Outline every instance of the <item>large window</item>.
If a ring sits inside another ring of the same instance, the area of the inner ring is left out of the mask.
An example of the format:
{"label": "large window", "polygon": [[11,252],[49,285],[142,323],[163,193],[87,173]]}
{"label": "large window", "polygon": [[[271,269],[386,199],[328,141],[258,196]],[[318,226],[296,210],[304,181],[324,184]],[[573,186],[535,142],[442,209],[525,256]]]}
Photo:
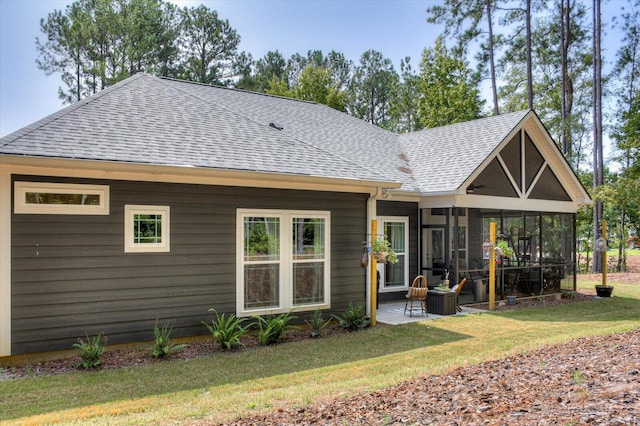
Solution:
{"label": "large window", "polygon": [[406,217],[379,217],[378,219],[382,226],[383,232],[385,236],[391,244],[392,249],[395,251],[398,257],[398,262],[394,264],[384,264],[377,266],[381,275],[380,280],[380,292],[401,290],[408,288],[408,245],[409,219]]}
{"label": "large window", "polygon": [[329,258],[330,212],[322,212],[263,210],[249,210],[239,209],[238,214],[238,288],[237,293],[238,315],[244,315],[285,312],[291,310],[310,310],[330,307],[330,289]]}
{"label": "large window", "polygon": [[164,206],[125,205],[125,252],[170,252],[170,247],[169,243],[170,239],[169,227],[170,215],[170,207]]}
{"label": "large window", "polygon": [[15,182],[14,193],[14,203],[15,213],[30,214],[56,214],[79,215],[109,215],[109,185],[94,185],[38,182]]}

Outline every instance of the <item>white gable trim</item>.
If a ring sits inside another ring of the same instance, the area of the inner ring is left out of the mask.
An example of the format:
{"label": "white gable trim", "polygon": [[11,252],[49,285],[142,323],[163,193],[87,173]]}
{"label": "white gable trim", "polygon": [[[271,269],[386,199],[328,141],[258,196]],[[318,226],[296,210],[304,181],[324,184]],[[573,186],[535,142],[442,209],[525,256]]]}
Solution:
{"label": "white gable trim", "polygon": [[[592,204],[590,197],[567,161],[534,111],[530,111],[516,127],[497,145],[495,149],[465,181],[458,189],[457,194],[466,196],[466,189],[485,169],[493,159],[497,158],[521,200],[526,200],[543,172],[547,166],[555,175],[573,202],[577,209],[581,206]],[[543,156],[544,162],[527,191],[523,193],[519,188],[524,188],[524,173],[521,168],[521,176],[516,177],[522,184],[517,184],[501,157],[500,153],[516,134],[520,132],[521,156],[521,164],[525,164],[525,132],[529,135],[533,143]],[[546,203],[546,200],[534,200],[536,205],[557,203]],[[519,198],[504,197],[506,199],[514,201]],[[513,207],[506,208],[512,210],[518,209]],[[541,210],[541,207],[534,210]],[[494,197],[499,199],[503,197]]]}
{"label": "white gable trim", "polygon": [[429,196],[421,198],[418,208],[441,208],[460,207],[486,209],[519,211],[542,212],[569,213],[575,213],[580,206],[576,202],[530,199],[505,197],[469,194],[461,195],[456,195]]}

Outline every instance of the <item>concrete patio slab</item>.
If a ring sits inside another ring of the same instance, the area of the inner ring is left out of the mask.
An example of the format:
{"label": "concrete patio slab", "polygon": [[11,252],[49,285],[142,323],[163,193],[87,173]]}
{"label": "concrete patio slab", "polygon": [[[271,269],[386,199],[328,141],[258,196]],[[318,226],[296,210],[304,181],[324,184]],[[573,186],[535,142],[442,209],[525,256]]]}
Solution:
{"label": "concrete patio slab", "polygon": [[487,312],[485,310],[470,308],[462,306],[462,312],[459,312],[454,315],[440,315],[429,313],[425,316],[419,307],[414,306],[412,317],[409,314],[408,308],[406,314],[404,312],[405,302],[392,302],[390,303],[381,303],[378,307],[376,314],[376,321],[382,323],[390,325],[397,325],[406,323],[423,321],[455,316],[467,315],[473,313]]}

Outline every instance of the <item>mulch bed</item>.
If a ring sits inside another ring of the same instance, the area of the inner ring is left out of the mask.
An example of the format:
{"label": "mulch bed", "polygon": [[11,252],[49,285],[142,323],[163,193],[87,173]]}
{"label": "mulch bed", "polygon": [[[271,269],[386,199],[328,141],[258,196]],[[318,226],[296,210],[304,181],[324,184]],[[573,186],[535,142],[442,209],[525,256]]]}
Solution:
{"label": "mulch bed", "polygon": [[[117,349],[113,350],[107,349],[100,358],[100,364],[97,369],[110,369],[127,368],[162,362],[170,362],[174,360],[182,360],[208,356],[223,351],[218,344],[214,343],[210,336],[203,336],[199,338],[190,339],[184,349],[171,355],[169,359],[155,358],[151,356],[150,346],[146,348]],[[49,375],[67,373],[81,373],[97,370],[79,368],[78,365],[81,360],[77,355],[72,357],[50,360],[21,365],[9,366],[0,368],[0,380],[6,380],[30,377],[41,375]],[[311,338],[308,329],[298,328],[287,333],[285,338],[279,345]],[[248,334],[241,339],[244,346],[234,350],[238,351],[251,350],[259,345],[256,337]],[[349,332],[333,324],[323,330],[322,338],[337,334]]]}
{"label": "mulch bed", "polygon": [[267,415],[242,419],[226,424],[233,425],[439,425],[636,425],[640,423],[640,329],[630,332],[603,337],[585,338],[544,348],[528,354],[517,354],[501,360],[458,369],[443,375],[422,377],[372,393],[349,398],[315,402],[303,408],[279,409]]}

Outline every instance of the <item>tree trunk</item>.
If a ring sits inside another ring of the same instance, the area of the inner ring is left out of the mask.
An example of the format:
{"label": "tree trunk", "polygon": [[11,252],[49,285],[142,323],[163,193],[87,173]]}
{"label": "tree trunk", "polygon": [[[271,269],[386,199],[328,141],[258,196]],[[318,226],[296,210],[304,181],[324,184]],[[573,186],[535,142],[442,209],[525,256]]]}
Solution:
{"label": "tree trunk", "polygon": [[[603,180],[602,117],[601,99],[602,101],[601,58],[601,17],[600,6],[601,0],[593,0],[593,64],[594,68],[593,81],[593,117],[594,125],[593,174],[593,182],[594,188],[603,185]],[[594,239],[601,237],[600,228],[602,224],[603,208],[601,201],[597,201],[594,206]],[[593,267],[593,272],[602,272],[602,253],[594,252]]]}
{"label": "tree trunk", "polygon": [[566,155],[572,153],[572,145],[571,136],[569,130],[569,123],[571,115],[573,96],[573,87],[568,75],[568,53],[571,40],[570,16],[571,6],[571,0],[561,0],[561,72],[562,76],[561,105],[562,131],[561,139],[562,152]]}
{"label": "tree trunk", "polygon": [[496,115],[500,114],[499,110],[497,90],[496,77],[495,67],[494,52],[494,43],[492,23],[492,19],[491,0],[486,0],[486,10],[488,26],[488,45],[489,55],[490,69],[491,79],[492,93],[494,109],[493,113]]}
{"label": "tree trunk", "polygon": [[527,72],[528,108],[533,110],[533,92],[532,69],[532,56],[531,13],[531,0],[526,0],[526,33],[527,55]]}

